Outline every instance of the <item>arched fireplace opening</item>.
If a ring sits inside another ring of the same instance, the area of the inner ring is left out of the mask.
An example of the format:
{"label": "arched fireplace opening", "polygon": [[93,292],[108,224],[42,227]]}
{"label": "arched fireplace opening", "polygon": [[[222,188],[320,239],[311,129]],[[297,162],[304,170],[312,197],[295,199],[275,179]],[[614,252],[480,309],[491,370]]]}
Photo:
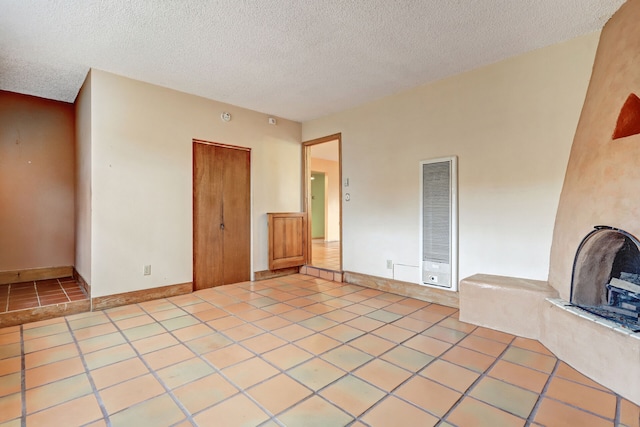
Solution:
{"label": "arched fireplace opening", "polygon": [[592,313],[618,323],[631,329],[635,332],[640,331],[640,243],[635,237],[623,230],[605,226],[597,226],[580,242],[574,261],[571,288],[571,303]]}

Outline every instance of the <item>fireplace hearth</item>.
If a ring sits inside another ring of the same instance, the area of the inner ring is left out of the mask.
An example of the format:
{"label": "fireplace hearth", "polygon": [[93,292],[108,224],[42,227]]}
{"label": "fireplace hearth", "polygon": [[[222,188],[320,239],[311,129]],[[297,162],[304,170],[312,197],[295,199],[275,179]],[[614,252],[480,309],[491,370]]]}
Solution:
{"label": "fireplace hearth", "polygon": [[633,332],[640,332],[640,243],[634,236],[623,230],[607,226],[596,226],[582,241],[579,246],[574,261],[571,288],[571,305],[619,324]]}

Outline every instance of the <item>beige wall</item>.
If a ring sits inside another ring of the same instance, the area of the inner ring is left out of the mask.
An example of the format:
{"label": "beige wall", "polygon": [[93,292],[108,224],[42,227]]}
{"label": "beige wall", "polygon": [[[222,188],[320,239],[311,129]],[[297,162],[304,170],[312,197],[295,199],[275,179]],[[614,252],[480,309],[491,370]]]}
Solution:
{"label": "beige wall", "polygon": [[612,17],[603,30],[593,69],[593,74],[572,148],[559,206],[554,233],[549,278],[550,284],[559,290],[561,297],[568,300],[570,296],[572,265],[580,241],[597,225],[607,225],[625,230],[640,238],[640,203],[638,197],[640,178],[640,134],[614,140],[612,137],[621,108],[631,92],[640,95],[640,29],[637,23],[640,12],[640,0],[629,1]]}
{"label": "beige wall", "polygon": [[[192,138],[252,148],[252,270],[257,271],[268,269],[266,212],[299,211],[301,207],[301,124],[281,119],[276,127],[268,124],[268,115],[118,76],[98,70],[91,70],[91,186],[92,190],[91,213],[92,296],[100,296],[192,281]],[[219,116],[225,110],[232,114],[231,122],[223,122]],[[143,267],[146,263],[152,266],[152,276],[143,276]]]}
{"label": "beige wall", "polygon": [[87,283],[91,283],[91,74],[90,72],[80,90],[75,102],[76,128],[75,152],[76,156],[76,172],[75,189],[76,193],[75,206],[75,244],[76,248],[75,259],[75,269]]}
{"label": "beige wall", "polygon": [[343,202],[343,233],[344,269],[389,278],[392,270],[386,269],[386,260],[417,266],[419,262],[419,161],[451,155],[459,155],[459,277],[463,278],[478,272],[546,280],[554,219],[571,143],[585,95],[599,34],[593,34],[532,52],[333,115],[303,123],[303,141],[342,132],[343,179],[349,179],[351,200]]}
{"label": "beige wall", "polygon": [[74,110],[71,104],[7,92],[0,90],[0,271],[8,271],[44,267],[71,266],[74,262]]}
{"label": "beige wall", "polygon": [[340,241],[340,185],[339,162],[317,158],[311,158],[310,167],[313,172],[325,172],[325,193],[326,197],[325,210],[325,241]]}

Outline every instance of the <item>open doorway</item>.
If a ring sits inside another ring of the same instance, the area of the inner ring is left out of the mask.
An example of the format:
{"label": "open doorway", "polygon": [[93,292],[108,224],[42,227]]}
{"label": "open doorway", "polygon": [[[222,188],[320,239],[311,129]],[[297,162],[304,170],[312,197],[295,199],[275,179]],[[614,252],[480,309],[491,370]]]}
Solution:
{"label": "open doorway", "polygon": [[341,219],[342,215],[341,162],[341,138],[340,133],[326,137],[309,141],[303,143],[304,187],[305,208],[308,218],[308,225],[307,236],[309,260],[307,265],[333,271],[342,271]]}

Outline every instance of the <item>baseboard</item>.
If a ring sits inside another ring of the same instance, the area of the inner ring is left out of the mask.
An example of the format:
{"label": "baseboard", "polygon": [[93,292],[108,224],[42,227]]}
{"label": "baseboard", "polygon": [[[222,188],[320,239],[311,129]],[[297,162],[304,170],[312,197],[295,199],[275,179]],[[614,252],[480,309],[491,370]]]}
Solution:
{"label": "baseboard", "polygon": [[396,294],[442,305],[455,308],[459,308],[459,296],[458,292],[442,290],[401,281],[358,273],[345,271],[343,279],[346,283],[354,284]]}
{"label": "baseboard", "polygon": [[90,300],[86,300],[76,301],[20,310],[0,313],[0,328],[19,325],[27,323],[40,321],[90,311]]}
{"label": "baseboard", "polygon": [[256,271],[254,274],[254,280],[257,281],[278,277],[295,274],[299,272],[300,267],[291,267],[287,268],[272,270]]}
{"label": "baseboard", "polygon": [[91,297],[92,311],[97,311],[119,306],[137,303],[157,299],[170,297],[190,293],[193,291],[193,282],[178,284],[129,292],[92,298]]}
{"label": "baseboard", "polygon": [[91,287],[86,281],[77,271],[74,267],[73,269],[73,276],[83,289],[85,291],[86,295],[91,296]]}
{"label": "baseboard", "polygon": [[73,267],[69,266],[65,266],[61,267],[52,267],[28,269],[21,270],[7,271],[0,272],[0,284],[4,284],[51,279],[66,277],[71,277],[73,274]]}

